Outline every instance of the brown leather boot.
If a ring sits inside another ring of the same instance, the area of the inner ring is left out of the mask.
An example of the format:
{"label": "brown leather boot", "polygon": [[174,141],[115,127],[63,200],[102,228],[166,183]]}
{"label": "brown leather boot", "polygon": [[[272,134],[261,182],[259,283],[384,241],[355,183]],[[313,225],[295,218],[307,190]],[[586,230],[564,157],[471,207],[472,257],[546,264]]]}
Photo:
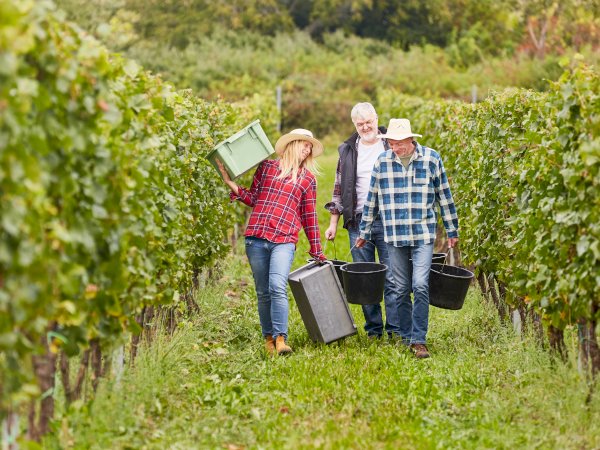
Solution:
{"label": "brown leather boot", "polygon": [[424,344],[411,344],[411,349],[413,352],[416,358],[421,359],[429,358],[430,356],[427,346]]}
{"label": "brown leather boot", "polygon": [[276,348],[278,355],[286,355],[292,353],[292,348],[286,344],[285,339],[282,335],[276,337]]}
{"label": "brown leather boot", "polygon": [[267,335],[265,338],[265,349],[268,356],[273,356],[275,352],[275,341],[272,336],[273,335]]}

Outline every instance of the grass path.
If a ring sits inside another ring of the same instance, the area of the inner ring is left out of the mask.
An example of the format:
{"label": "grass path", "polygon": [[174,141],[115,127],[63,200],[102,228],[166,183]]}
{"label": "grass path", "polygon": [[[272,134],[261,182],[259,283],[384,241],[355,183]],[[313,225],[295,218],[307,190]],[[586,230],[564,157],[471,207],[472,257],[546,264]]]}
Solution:
{"label": "grass path", "polygon": [[[291,306],[290,342],[295,351],[291,357],[270,359],[263,353],[250,279],[242,256],[238,256],[228,263],[227,273],[242,272],[240,276],[222,278],[216,286],[203,289],[198,299],[202,314],[182,326],[171,339],[162,338],[142,351],[134,369],[127,371],[119,387],[105,382],[93,403],[76,403],[67,414],[59,411],[56,435],[47,442],[48,448],[219,448],[232,449],[251,448],[280,449],[316,448],[339,449],[519,448],[600,449],[600,404],[597,393],[588,406],[584,405],[588,389],[572,364],[560,364],[526,338],[521,340],[499,324],[489,305],[485,305],[475,291],[470,293],[462,312],[432,309],[430,341],[433,359],[418,361],[399,344],[370,342],[363,332],[338,344],[318,345],[309,341],[295,304]],[[352,305],[356,321],[361,312]]]}
{"label": "grass path", "polygon": [[[221,266],[221,275],[198,293],[201,314],[184,322],[172,337],[158,337],[152,346],[142,349],[133,369],[127,369],[119,386],[109,379],[102,384],[93,402],[77,402],[67,411],[59,404],[54,434],[45,441],[45,448],[188,449],[192,448],[227,449],[414,449],[483,448],[600,449],[600,394],[596,393],[589,404],[584,403],[589,389],[577,371],[574,359],[565,364],[555,360],[528,337],[522,338],[500,325],[492,308],[472,289],[461,312],[431,309],[429,341],[433,359],[417,360],[399,344],[369,341],[361,328],[358,335],[328,346],[310,342],[295,304],[291,302],[289,342],[296,352],[288,358],[268,358],[263,352],[253,287],[246,259],[238,250]],[[329,195],[335,155],[328,144],[328,152],[322,161],[326,174],[320,178],[320,208]],[[347,234],[341,230],[336,250],[340,259],[348,249]],[[304,264],[306,245],[305,238],[299,245],[294,267]],[[363,323],[359,306],[350,306],[359,329]],[[329,218],[320,211],[322,231]]]}

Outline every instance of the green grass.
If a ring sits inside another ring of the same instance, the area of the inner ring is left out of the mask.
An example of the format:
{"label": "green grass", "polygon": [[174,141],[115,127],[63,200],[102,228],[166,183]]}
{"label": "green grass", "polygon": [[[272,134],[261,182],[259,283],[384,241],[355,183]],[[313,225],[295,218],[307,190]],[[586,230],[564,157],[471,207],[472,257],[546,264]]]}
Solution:
{"label": "green grass", "polygon": [[[102,385],[94,402],[77,404],[67,412],[58,411],[55,434],[46,441],[47,448],[330,448],[445,448],[566,448],[591,449],[600,447],[600,404],[597,393],[586,407],[588,388],[571,361],[566,364],[556,361],[529,338],[521,338],[499,324],[492,307],[484,303],[475,290],[471,291],[462,311],[431,310],[430,335],[431,360],[416,360],[401,344],[368,341],[364,332],[328,346],[310,342],[295,305],[291,305],[289,341],[295,351],[291,357],[268,358],[263,351],[251,280],[244,258],[239,254],[230,260],[226,272],[241,275],[223,277],[216,285],[202,290],[197,297],[202,313],[182,326],[172,338],[161,338],[140,352],[134,369],[127,370],[119,388],[108,381]],[[359,307],[351,306],[357,324],[363,324]]]}
{"label": "green grass", "polygon": [[[294,349],[293,356],[268,358],[263,350],[254,291],[248,264],[238,248],[222,267],[222,276],[197,293],[201,314],[184,322],[172,337],[158,337],[151,346],[142,348],[134,368],[127,369],[119,386],[111,379],[103,381],[94,401],[74,403],[67,412],[59,403],[53,433],[44,443],[45,448],[187,449],[191,448],[324,449],[374,449],[487,448],[600,449],[600,398],[597,392],[586,405],[589,386],[578,372],[574,358],[565,363],[556,360],[529,337],[521,338],[499,323],[493,308],[472,289],[461,311],[447,311],[431,308],[429,341],[432,359],[416,360],[403,346],[386,341],[372,342],[364,335],[362,314],[358,306],[350,305],[360,334],[328,346],[310,342],[296,306],[291,299],[289,342]],[[334,139],[330,139],[320,161],[325,171],[319,182],[319,215],[323,232],[330,220],[322,206],[330,197],[336,156]],[[348,252],[347,233],[340,228],[336,247],[339,260]],[[307,246],[305,237],[300,241],[294,266],[305,264]],[[572,356],[575,342],[568,340]]]}

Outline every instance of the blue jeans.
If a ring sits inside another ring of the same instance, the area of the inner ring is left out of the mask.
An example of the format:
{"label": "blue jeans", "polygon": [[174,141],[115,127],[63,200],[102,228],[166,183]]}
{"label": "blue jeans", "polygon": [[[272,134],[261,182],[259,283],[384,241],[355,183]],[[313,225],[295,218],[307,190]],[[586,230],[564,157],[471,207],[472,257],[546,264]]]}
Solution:
{"label": "blue jeans", "polygon": [[[388,266],[384,288],[384,300],[386,316],[386,320],[385,329],[389,336],[394,334],[399,335],[401,331],[400,324],[399,299],[399,292],[395,286],[394,280],[391,271],[387,245],[384,240],[384,231],[382,222],[379,218],[373,221],[371,243],[366,243],[364,247],[352,249],[351,254],[354,262],[375,262],[375,251],[377,250],[379,262]],[[366,323],[364,328],[369,336],[382,336],[384,327],[381,306],[379,303],[374,305],[363,305],[362,308]],[[350,243],[350,247],[353,247],[359,235],[359,231],[358,227],[348,227]]]}
{"label": "blue jeans", "polygon": [[[400,294],[399,300],[400,308],[400,333],[404,341],[413,344],[426,344],[426,337],[428,329],[429,301],[429,277],[433,252],[433,243],[425,245],[398,247],[388,244],[388,249],[393,275]],[[410,297],[411,290],[414,295],[414,307]],[[412,268],[409,259],[412,255]]]}
{"label": "blue jeans", "polygon": [[246,253],[252,270],[258,301],[258,311],[263,337],[271,335],[275,338],[280,335],[287,339],[289,306],[287,291],[287,283],[295,251],[295,243],[285,243],[279,244],[270,242],[266,240],[252,237],[245,237],[245,243]]}

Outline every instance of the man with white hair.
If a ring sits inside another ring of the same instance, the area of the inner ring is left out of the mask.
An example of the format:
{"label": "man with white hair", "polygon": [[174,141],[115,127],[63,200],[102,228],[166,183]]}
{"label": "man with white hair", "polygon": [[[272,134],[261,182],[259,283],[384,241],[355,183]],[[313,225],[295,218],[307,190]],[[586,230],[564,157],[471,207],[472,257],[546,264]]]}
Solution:
{"label": "man with white hair", "polygon": [[[399,302],[400,306],[401,334],[404,341],[409,340],[410,347],[418,359],[430,357],[426,342],[429,308],[429,278],[437,223],[436,206],[440,209],[442,220],[448,236],[448,245],[451,249],[458,243],[458,219],[447,176],[439,153],[418,143],[414,138],[422,136],[412,132],[409,119],[391,119],[387,131],[378,136],[386,139],[391,149],[380,155],[375,162],[360,226],[360,236],[356,242],[356,247],[362,248],[371,237],[378,217],[383,221],[392,274],[400,293]],[[411,289],[414,295],[414,307],[410,297]]]}
{"label": "man with white hair", "polygon": [[[369,184],[374,163],[379,155],[387,150],[387,143],[377,136],[379,132],[386,133],[385,127],[378,127],[378,117],[374,107],[369,103],[357,103],[351,111],[351,118],[356,130],[338,149],[339,154],[332,200],[324,206],[331,212],[330,224],[324,235],[329,240],[335,239],[339,220],[343,216],[342,226],[348,230],[351,247],[359,237],[359,227],[364,205],[367,199]],[[389,265],[387,246],[384,240],[384,231],[380,217],[373,217],[370,238],[371,243],[363,248],[351,248],[353,262],[375,262],[376,251],[381,264]],[[385,329],[389,338],[400,337],[399,296],[390,270],[387,270],[384,289],[385,321]],[[384,328],[381,304],[377,303],[372,305],[363,305],[362,308],[365,319],[365,330],[369,338],[382,338]]]}

